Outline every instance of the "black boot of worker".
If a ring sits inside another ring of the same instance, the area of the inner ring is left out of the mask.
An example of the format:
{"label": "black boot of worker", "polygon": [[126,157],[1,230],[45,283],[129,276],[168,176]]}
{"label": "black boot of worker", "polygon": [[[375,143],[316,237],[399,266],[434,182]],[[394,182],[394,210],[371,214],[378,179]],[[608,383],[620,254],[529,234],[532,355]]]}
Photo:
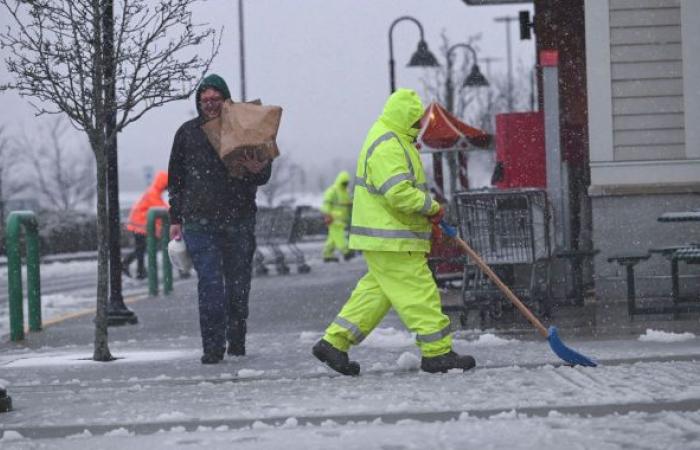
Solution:
{"label": "black boot of worker", "polygon": [[360,366],[357,362],[349,360],[347,352],[344,352],[335,348],[329,343],[322,339],[313,346],[312,352],[315,357],[335,371],[344,375],[353,376],[359,375],[360,370]]}
{"label": "black boot of worker", "polygon": [[451,351],[446,354],[434,357],[423,357],[421,361],[421,370],[430,373],[444,373],[451,369],[460,369],[466,371],[475,367],[475,359],[469,355],[460,355],[452,351]]}

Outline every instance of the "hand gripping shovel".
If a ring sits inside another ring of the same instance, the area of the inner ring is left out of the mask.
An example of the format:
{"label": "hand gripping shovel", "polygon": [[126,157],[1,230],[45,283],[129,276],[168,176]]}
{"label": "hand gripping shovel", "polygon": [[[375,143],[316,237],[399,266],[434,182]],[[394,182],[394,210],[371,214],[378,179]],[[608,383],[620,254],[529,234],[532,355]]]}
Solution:
{"label": "hand gripping shovel", "polygon": [[499,289],[529,321],[549,343],[552,350],[557,356],[569,364],[593,367],[597,366],[596,362],[566,346],[559,337],[556,326],[550,326],[548,331],[543,325],[533,314],[499,278],[475,251],[463,240],[457,236],[457,229],[442,221],[440,225],[445,234],[456,242],[461,249],[465,252]]}

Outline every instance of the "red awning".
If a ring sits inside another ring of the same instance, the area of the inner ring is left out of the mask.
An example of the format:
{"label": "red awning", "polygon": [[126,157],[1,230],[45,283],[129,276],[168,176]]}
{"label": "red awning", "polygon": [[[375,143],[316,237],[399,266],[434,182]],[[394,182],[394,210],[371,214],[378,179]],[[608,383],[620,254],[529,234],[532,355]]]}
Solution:
{"label": "red awning", "polygon": [[418,141],[419,147],[422,152],[428,152],[458,150],[464,150],[468,149],[470,145],[482,148],[487,148],[491,145],[492,136],[476,128],[469,126],[443,108],[440,104],[433,102],[428,107],[421,121],[421,130],[418,137]]}

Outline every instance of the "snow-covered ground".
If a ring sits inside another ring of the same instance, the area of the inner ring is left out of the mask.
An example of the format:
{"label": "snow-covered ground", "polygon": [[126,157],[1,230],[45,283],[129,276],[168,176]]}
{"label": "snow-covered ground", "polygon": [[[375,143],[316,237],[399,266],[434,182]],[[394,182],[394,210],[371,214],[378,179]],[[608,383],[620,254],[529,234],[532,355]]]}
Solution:
{"label": "snow-covered ground", "polygon": [[[83,311],[94,310],[95,306],[96,284],[97,274],[96,261],[74,261],[70,262],[57,262],[49,264],[42,264],[40,270],[42,294],[41,301],[42,322],[50,322],[65,315],[78,313]],[[7,290],[7,270],[0,270],[0,323],[0,339],[5,339],[10,332],[8,299]],[[142,293],[146,287],[145,281],[122,277],[123,288],[125,293]],[[26,295],[26,267],[23,267],[22,279],[24,297],[23,303],[25,326],[28,318]]]}
{"label": "snow-covered ground", "polygon": [[[341,377],[313,358],[309,350],[365,268],[361,260],[335,265],[322,265],[317,255],[308,257],[313,272],[305,275],[270,276],[254,280],[251,305],[255,306],[245,357],[227,357],[220,365],[200,365],[201,345],[196,324],[195,282],[183,284],[172,297],[143,300],[132,305],[139,315],[138,326],[110,330],[110,349],[118,359],[110,363],[93,362],[89,318],[71,321],[71,325],[49,327],[45,333],[61,339],[33,347],[5,346],[0,355],[0,382],[13,398],[14,411],[0,415],[0,449],[78,448],[131,449],[179,448],[294,449],[460,449],[465,448],[700,449],[700,352],[697,317],[675,322],[689,329],[673,333],[652,327],[632,337],[581,338],[559,329],[564,343],[601,363],[597,368],[566,367],[535,332],[516,334],[474,329],[456,331],[454,349],[475,356],[478,366],[473,371],[431,375],[419,371],[420,359],[413,335],[404,329],[396,316],[391,314],[350,356],[362,365],[361,377]],[[46,297],[45,303],[57,309],[77,306],[72,300]],[[65,338],[68,330],[82,339]]]}
{"label": "snow-covered ground", "polygon": [[[18,408],[1,424],[3,448],[169,448],[187,444],[212,448],[433,448],[700,448],[700,354],[696,335],[648,330],[636,340],[571,342],[578,350],[596,357],[602,364],[598,368],[563,367],[544,342],[507,339],[474,330],[457,333],[456,350],[475,355],[480,368],[465,374],[430,375],[418,371],[419,358],[410,333],[394,327],[381,327],[352,354],[363,364],[362,376],[355,378],[338,377],[308,355],[309,346],[321,333],[314,331],[285,335],[252,335],[250,347],[262,349],[246,357],[229,359],[213,368],[199,366],[197,340],[185,335],[147,350],[137,341],[115,342],[112,351],[121,358],[108,366],[89,360],[89,347],[10,352],[0,357],[0,367]],[[34,408],[42,403],[53,407]]]}

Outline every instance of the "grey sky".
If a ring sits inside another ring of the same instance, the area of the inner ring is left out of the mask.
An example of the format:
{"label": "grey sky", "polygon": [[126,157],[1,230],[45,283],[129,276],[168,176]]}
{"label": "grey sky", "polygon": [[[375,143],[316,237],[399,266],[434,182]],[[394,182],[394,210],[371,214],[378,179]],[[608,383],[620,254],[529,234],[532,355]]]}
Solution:
{"label": "grey sky", "polygon": [[[247,98],[261,98],[265,103],[282,105],[284,111],[279,140],[281,151],[313,172],[332,166],[334,160],[353,161],[364,139],[367,129],[379,113],[389,91],[388,66],[388,27],[394,19],[403,15],[412,15],[422,22],[430,48],[437,54],[442,30],[454,43],[466,40],[468,36],[480,33],[479,56],[500,57],[500,61],[491,64],[492,73],[505,72],[505,24],[492,22],[494,17],[505,15],[517,16],[519,10],[532,7],[527,5],[469,7],[459,0],[249,0],[245,3]],[[149,113],[138,122],[129,126],[119,137],[120,172],[123,189],[139,189],[143,179],[143,166],[150,165],[165,170],[174,132],[195,111],[192,100],[174,103]],[[195,11],[195,20],[210,23],[216,28],[225,27],[220,52],[211,70],[226,78],[235,100],[240,97],[238,53],[237,0],[210,0],[199,5]],[[421,89],[422,70],[405,67],[417,43],[419,29],[409,22],[402,22],[394,30],[397,86]],[[34,127],[37,120],[27,102],[13,93],[1,93],[0,124],[5,124],[9,133]],[[514,64],[533,65],[534,41],[519,41],[516,22],[512,27]],[[8,75],[2,64],[0,79],[6,80]],[[7,22],[4,11],[0,23],[4,27]]]}

